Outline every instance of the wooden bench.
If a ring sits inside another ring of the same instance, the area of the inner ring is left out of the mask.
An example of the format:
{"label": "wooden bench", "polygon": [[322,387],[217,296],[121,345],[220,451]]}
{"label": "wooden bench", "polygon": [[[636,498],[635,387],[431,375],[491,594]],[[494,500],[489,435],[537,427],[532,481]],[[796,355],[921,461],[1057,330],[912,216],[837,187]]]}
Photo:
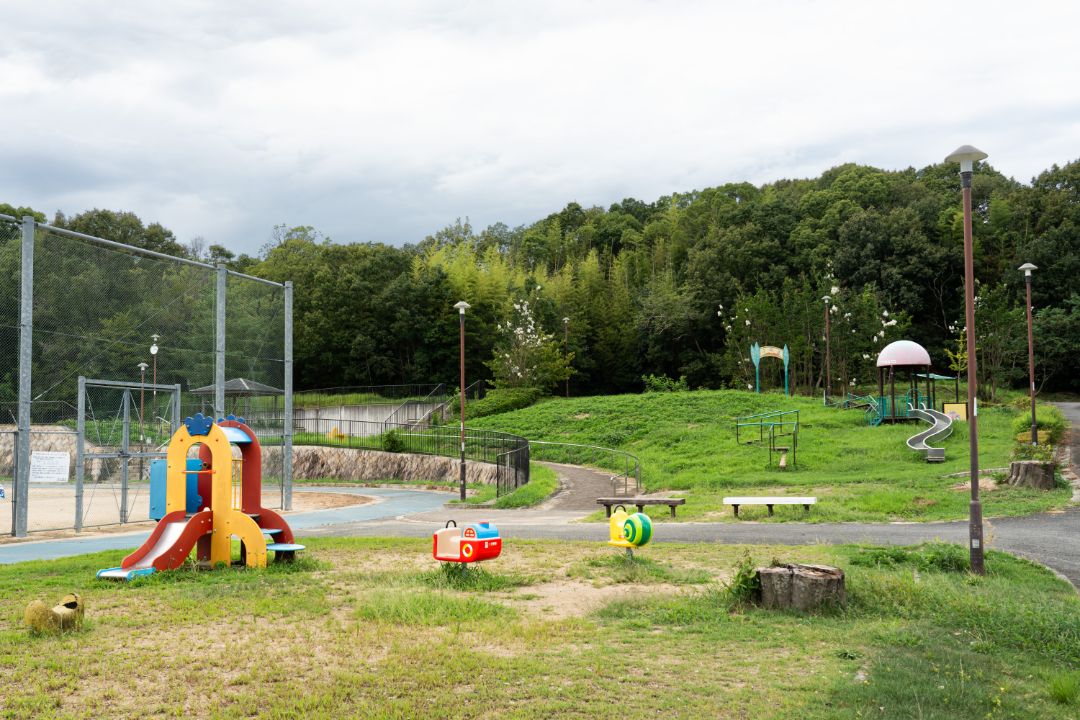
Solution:
{"label": "wooden bench", "polygon": [[723,498],[723,504],[733,506],[735,518],[739,516],[739,505],[767,505],[769,516],[773,516],[773,509],[774,505],[802,505],[808,513],[811,504],[816,504],[816,497],[764,496],[760,497],[727,497]]}
{"label": "wooden bench", "polygon": [[606,498],[598,498],[597,503],[605,506],[606,513],[607,517],[611,518],[612,507],[619,505],[632,505],[636,506],[639,512],[644,512],[644,507],[648,505],[665,505],[669,507],[672,519],[676,516],[676,507],[685,504],[685,498],[611,497]]}

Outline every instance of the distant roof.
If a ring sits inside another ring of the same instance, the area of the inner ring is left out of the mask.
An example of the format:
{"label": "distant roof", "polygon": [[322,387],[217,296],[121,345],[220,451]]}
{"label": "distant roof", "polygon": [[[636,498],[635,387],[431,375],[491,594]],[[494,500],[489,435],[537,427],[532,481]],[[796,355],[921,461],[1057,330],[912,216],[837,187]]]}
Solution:
{"label": "distant roof", "polygon": [[[242,378],[236,378],[224,382],[224,395],[229,396],[254,396],[277,395],[283,394],[283,390],[254,381]],[[209,385],[190,391],[195,395],[215,395],[215,385]]]}
{"label": "distant roof", "polygon": [[899,340],[891,343],[882,350],[877,359],[877,367],[896,367],[931,366],[931,361],[928,352],[920,344],[907,340]]}

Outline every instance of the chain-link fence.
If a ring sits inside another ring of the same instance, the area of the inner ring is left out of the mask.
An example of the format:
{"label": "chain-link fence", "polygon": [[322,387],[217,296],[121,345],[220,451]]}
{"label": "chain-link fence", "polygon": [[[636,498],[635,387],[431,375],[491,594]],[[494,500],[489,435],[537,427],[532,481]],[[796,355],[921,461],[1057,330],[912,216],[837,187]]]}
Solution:
{"label": "chain-link fence", "polygon": [[[180,386],[180,418],[199,411],[242,415],[254,396],[280,405],[276,425],[255,424],[256,433],[276,440],[277,452],[291,457],[291,407],[291,287],[190,260],[169,256],[22,219],[0,218],[0,366],[0,485],[6,485],[6,499],[0,501],[0,528],[12,527],[12,533],[146,520],[148,458],[141,455],[161,450],[177,420],[168,387]],[[83,463],[82,509],[76,510],[75,471],[80,377],[121,384],[117,386],[90,386],[84,396],[84,449],[91,458]],[[290,464],[278,456],[272,476],[264,478],[268,507],[287,507],[291,502]],[[66,481],[55,463],[66,452],[69,457]],[[52,474],[37,471],[52,461]]]}

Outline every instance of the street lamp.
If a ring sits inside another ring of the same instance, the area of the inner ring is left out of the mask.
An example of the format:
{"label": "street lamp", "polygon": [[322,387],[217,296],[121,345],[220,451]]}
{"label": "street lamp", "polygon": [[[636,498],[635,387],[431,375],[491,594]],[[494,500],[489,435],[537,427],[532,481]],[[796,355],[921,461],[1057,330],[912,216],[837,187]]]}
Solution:
{"label": "street lamp", "polygon": [[964,247],[966,328],[968,390],[967,414],[969,426],[971,498],[969,508],[969,547],[971,572],[985,575],[984,560],[982,512],[979,496],[977,412],[977,359],[975,343],[975,328],[971,185],[973,169],[973,162],[985,159],[987,154],[969,145],[963,145],[945,158],[945,162],[959,162],[961,169]]}
{"label": "street lamp", "polygon": [[140,426],[139,430],[141,443],[145,441],[144,429],[144,393],[145,377],[146,371],[149,366],[146,362],[140,362],[137,367],[140,369],[140,407],[139,420]]}
{"label": "street lamp", "polygon": [[1035,389],[1033,337],[1032,300],[1032,271],[1038,269],[1033,263],[1025,263],[1017,269],[1024,272],[1026,289],[1026,308],[1029,372],[1029,388],[1031,412],[1031,442],[1033,446],[1038,445],[1035,398]]}
{"label": "street lamp", "polygon": [[459,474],[460,494],[460,500],[464,502],[466,498],[465,434],[465,313],[471,306],[463,300],[452,306],[459,311],[460,379],[460,470]]}
{"label": "street lamp", "polygon": [[149,350],[152,357],[152,382],[153,386],[152,393],[152,414],[156,414],[157,407],[156,404],[156,389],[157,384],[156,379],[156,357],[159,349],[157,343],[160,336],[157,334],[152,334],[152,344]]}
{"label": "street lamp", "polygon": [[[564,317],[563,319],[564,329],[564,358],[568,356],[568,326],[570,319],[569,317]],[[569,398],[569,374],[568,374],[565,381],[565,396]]]}
{"label": "street lamp", "polygon": [[822,297],[824,303],[825,327],[825,405],[828,404],[829,395],[831,387],[831,366],[830,343],[830,304],[831,298],[828,294]]}

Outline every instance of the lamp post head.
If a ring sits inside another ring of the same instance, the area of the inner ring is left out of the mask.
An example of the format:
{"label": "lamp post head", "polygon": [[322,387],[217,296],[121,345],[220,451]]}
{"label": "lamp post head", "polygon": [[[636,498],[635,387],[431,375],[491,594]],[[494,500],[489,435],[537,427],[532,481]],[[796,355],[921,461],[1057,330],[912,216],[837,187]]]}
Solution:
{"label": "lamp post head", "polygon": [[460,314],[463,315],[466,313],[464,312],[472,306],[463,300],[456,303],[453,307],[456,309],[458,309]]}
{"label": "lamp post head", "polygon": [[832,298],[828,295],[823,295],[822,299],[827,306],[830,302]]}
{"label": "lamp post head", "polygon": [[148,364],[144,362],[140,362],[137,366],[139,368],[141,372],[145,372],[145,371],[149,366]]}
{"label": "lamp post head", "polygon": [[564,324],[564,325],[568,325],[570,318],[568,317],[564,317],[562,320]]}
{"label": "lamp post head", "polygon": [[1025,277],[1030,278],[1033,270],[1038,270],[1037,266],[1031,263],[1026,263],[1021,266],[1017,269],[1024,272]]}
{"label": "lamp post head", "polygon": [[961,166],[961,172],[971,172],[973,167],[973,162],[985,159],[989,156],[984,152],[970,145],[964,145],[958,148],[945,158],[945,162],[959,162]]}
{"label": "lamp post head", "polygon": [[158,347],[156,343],[156,341],[150,348],[150,352],[152,356],[156,356],[158,352]]}

